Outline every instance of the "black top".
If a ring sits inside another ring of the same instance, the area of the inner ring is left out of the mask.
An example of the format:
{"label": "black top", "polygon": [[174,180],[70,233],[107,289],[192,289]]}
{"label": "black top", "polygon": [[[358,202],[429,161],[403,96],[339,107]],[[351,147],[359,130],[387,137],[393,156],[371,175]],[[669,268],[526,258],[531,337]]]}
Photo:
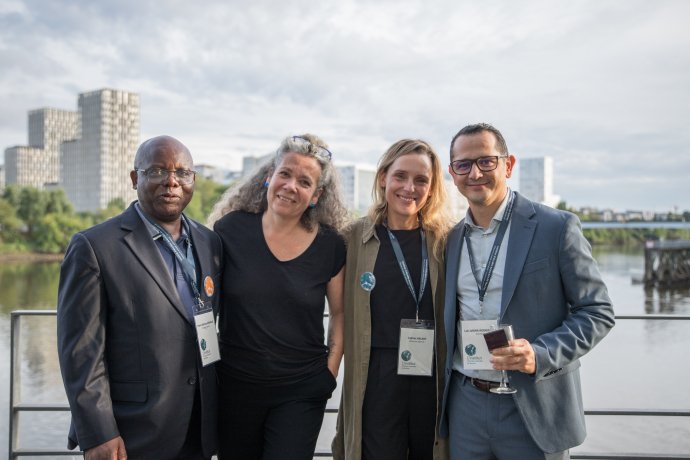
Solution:
{"label": "black top", "polygon": [[289,261],[279,261],[270,250],[264,238],[260,214],[237,211],[226,215],[216,223],[214,229],[222,239],[225,258],[222,286],[219,325],[222,365],[237,379],[260,383],[291,383],[316,374],[326,367],[328,349],[325,345],[323,319],[327,283],[340,271],[345,262],[346,249],[343,238],[330,227],[321,226],[313,242],[302,254]]}
{"label": "black top", "polygon": [[[380,245],[374,268],[374,274],[376,282],[370,296],[372,329],[371,348],[398,348],[399,344],[400,327],[401,319],[415,319],[416,303],[406,283],[392,247],[386,228],[377,224],[376,231]],[[415,295],[419,294],[419,285],[422,265],[421,246],[421,236],[419,228],[412,230],[391,230],[399,241],[415,290]],[[420,306],[419,318],[434,320],[433,300],[429,276]]]}

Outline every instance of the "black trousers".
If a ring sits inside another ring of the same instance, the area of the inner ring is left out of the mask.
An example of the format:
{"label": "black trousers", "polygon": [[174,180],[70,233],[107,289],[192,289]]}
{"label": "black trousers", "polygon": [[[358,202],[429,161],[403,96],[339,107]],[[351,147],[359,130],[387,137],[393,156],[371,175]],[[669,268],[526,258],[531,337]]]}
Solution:
{"label": "black trousers", "polygon": [[397,349],[388,349],[372,348],[371,353],[363,409],[362,444],[362,460],[432,460],[435,434],[436,412],[437,399],[435,377],[411,376],[401,376],[397,374]]}
{"label": "black trousers", "polygon": [[323,420],[326,403],[336,386],[336,380],[327,368],[313,376],[295,383],[283,385],[260,385],[237,380],[228,375],[222,368],[218,370],[219,378],[219,460],[312,460],[318,436]]}

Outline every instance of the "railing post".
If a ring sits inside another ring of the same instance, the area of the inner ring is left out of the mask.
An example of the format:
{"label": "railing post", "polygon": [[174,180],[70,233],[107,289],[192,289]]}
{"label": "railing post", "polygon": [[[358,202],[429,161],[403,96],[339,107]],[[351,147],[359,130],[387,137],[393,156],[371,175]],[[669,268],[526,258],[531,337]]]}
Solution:
{"label": "railing post", "polygon": [[21,381],[20,339],[21,315],[11,312],[11,322],[10,333],[11,337],[10,354],[10,390],[9,413],[9,451],[8,456],[9,460],[13,460],[16,458],[15,453],[19,440],[18,430],[19,418],[19,413],[14,407],[19,404],[20,399]]}

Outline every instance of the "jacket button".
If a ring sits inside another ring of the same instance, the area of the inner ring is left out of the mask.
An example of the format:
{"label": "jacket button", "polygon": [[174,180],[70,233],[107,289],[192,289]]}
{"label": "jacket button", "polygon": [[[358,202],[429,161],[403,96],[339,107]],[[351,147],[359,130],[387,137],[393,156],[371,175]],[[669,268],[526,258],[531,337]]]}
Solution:
{"label": "jacket button", "polygon": [[196,377],[189,377],[187,381],[189,385],[195,385],[197,380]]}

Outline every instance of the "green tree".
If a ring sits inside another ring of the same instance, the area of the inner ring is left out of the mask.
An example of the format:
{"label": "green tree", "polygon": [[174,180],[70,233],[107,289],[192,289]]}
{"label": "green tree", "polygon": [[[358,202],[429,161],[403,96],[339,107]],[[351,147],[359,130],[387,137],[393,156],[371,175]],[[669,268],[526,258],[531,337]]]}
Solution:
{"label": "green tree", "polygon": [[106,208],[99,211],[91,215],[93,224],[99,223],[118,215],[125,209],[126,205],[122,198],[115,198],[109,202]]}
{"label": "green tree", "polygon": [[21,189],[19,196],[19,202],[17,208],[17,216],[22,219],[27,228],[27,237],[30,238],[33,236],[34,228],[41,218],[44,216],[47,203],[47,194],[33,187],[25,187]]}
{"label": "green tree", "polygon": [[77,232],[87,227],[91,223],[86,221],[82,218],[73,214],[65,214],[51,213],[46,215],[37,222],[33,238],[34,248],[40,252],[49,253],[61,253],[65,251],[72,236]]}
{"label": "green tree", "polygon": [[201,177],[197,176],[193,198],[185,210],[185,214],[191,218],[200,222],[205,223],[213,207],[227,187],[214,181]]}
{"label": "green tree", "polygon": [[46,196],[45,213],[72,214],[74,210],[72,205],[63,189],[56,189],[44,192]]}
{"label": "green tree", "polygon": [[15,184],[11,184],[7,185],[3,193],[3,198],[9,202],[15,209],[19,207],[21,190],[23,188]]}
{"label": "green tree", "polygon": [[21,242],[21,229],[22,223],[16,214],[16,208],[6,198],[0,198],[0,243],[4,244],[15,244]]}

